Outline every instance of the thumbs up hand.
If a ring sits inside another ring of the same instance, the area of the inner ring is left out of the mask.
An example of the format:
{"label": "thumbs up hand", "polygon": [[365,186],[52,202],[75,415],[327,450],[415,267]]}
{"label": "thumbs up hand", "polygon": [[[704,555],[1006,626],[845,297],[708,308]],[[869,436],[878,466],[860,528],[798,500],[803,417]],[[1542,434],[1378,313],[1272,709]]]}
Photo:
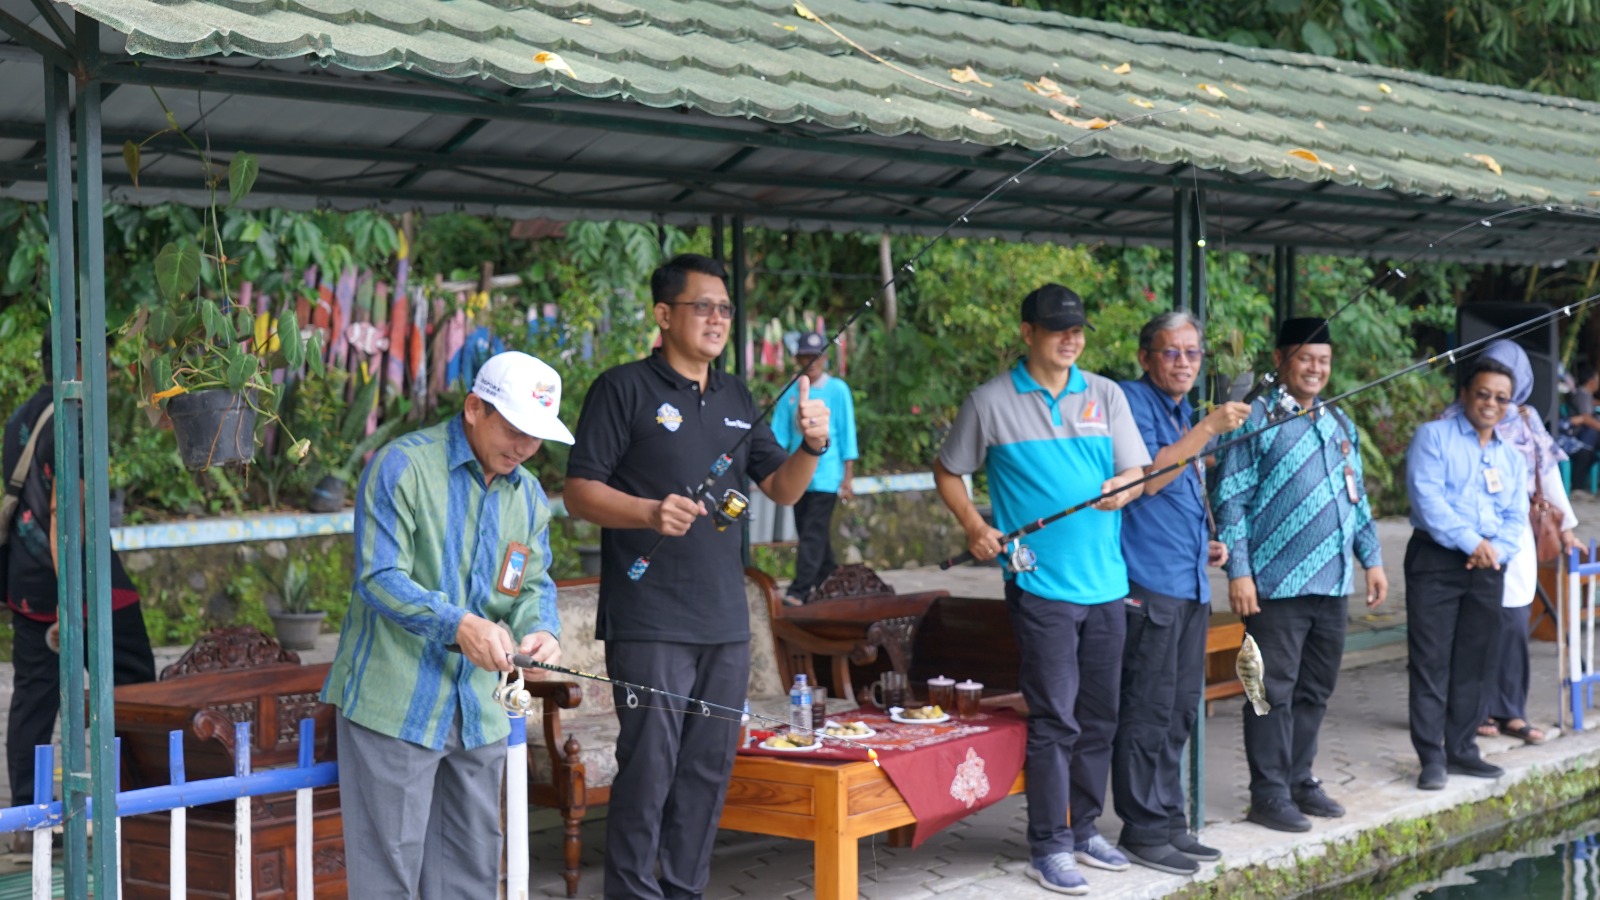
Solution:
{"label": "thumbs up hand", "polygon": [[830,411],[823,401],[810,399],[810,378],[802,375],[798,382],[797,424],[804,440],[811,449],[820,452],[827,447],[829,440]]}

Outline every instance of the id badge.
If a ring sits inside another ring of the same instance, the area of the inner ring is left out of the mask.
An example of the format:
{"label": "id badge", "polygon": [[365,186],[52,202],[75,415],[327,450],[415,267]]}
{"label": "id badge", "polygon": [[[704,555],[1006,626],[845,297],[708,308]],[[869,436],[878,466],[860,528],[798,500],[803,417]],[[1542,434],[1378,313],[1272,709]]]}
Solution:
{"label": "id badge", "polygon": [[1496,494],[1502,491],[1503,487],[1501,476],[1497,468],[1491,467],[1484,470],[1487,491],[1491,494]]}
{"label": "id badge", "polygon": [[1347,465],[1344,471],[1344,475],[1348,498],[1352,504],[1358,504],[1360,499],[1353,468]]}
{"label": "id badge", "polygon": [[512,596],[518,595],[521,590],[526,566],[531,554],[530,548],[524,544],[512,541],[507,548],[495,587],[499,592]]}

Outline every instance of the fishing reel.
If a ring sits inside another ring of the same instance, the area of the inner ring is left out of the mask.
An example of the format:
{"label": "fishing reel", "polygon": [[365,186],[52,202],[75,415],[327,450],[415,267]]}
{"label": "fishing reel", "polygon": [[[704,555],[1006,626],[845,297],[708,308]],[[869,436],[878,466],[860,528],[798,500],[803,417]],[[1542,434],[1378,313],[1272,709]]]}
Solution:
{"label": "fishing reel", "polygon": [[748,497],[735,489],[728,488],[719,502],[709,489],[703,493],[702,499],[710,513],[714,525],[719,532],[726,530],[728,526],[739,520],[749,508]]}
{"label": "fishing reel", "polygon": [[[524,716],[531,710],[533,702],[532,694],[525,687],[525,681],[521,668],[516,668],[509,672],[502,671],[499,675],[498,685],[491,693],[492,700],[503,708],[510,716]],[[510,679],[514,671],[515,679]]]}
{"label": "fishing reel", "polygon": [[1013,574],[1020,574],[1036,571],[1038,567],[1038,559],[1035,552],[1018,538],[1011,541],[1008,547],[1006,565]]}

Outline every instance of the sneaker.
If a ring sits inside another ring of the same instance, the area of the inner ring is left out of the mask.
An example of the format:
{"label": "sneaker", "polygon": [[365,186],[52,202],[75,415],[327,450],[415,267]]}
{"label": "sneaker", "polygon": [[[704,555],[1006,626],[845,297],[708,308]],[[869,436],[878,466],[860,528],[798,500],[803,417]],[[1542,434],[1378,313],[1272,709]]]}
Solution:
{"label": "sneaker", "polygon": [[1327,795],[1318,779],[1313,778],[1301,785],[1293,794],[1293,802],[1300,812],[1308,816],[1335,818],[1343,817],[1346,813],[1345,808]]}
{"label": "sneaker", "polygon": [[1131,861],[1145,867],[1159,871],[1182,876],[1194,875],[1200,868],[1199,863],[1170,844],[1140,847],[1122,844],[1118,847]]}
{"label": "sneaker", "polygon": [[1125,871],[1131,866],[1128,858],[1101,835],[1097,834],[1087,841],[1076,843],[1074,849],[1074,855],[1078,861],[1086,865],[1111,871]]}
{"label": "sneaker", "polygon": [[1437,763],[1423,765],[1416,787],[1422,790],[1441,790],[1446,786],[1447,778],[1445,767]]}
{"label": "sneaker", "polygon": [[1035,857],[1031,860],[1027,870],[1028,876],[1036,881],[1047,890],[1059,893],[1080,895],[1089,893],[1089,887],[1087,881],[1077,870],[1073,853],[1057,852],[1041,857]]}
{"label": "sneaker", "polygon": [[1494,779],[1504,775],[1504,769],[1481,759],[1464,759],[1448,762],[1446,767],[1447,773],[1452,774]]}
{"label": "sneaker", "polygon": [[1186,831],[1173,833],[1169,839],[1171,845],[1181,853],[1195,860],[1206,862],[1218,861],[1222,855],[1220,850],[1210,847],[1199,842],[1195,835]]}
{"label": "sneaker", "polygon": [[1275,830],[1287,832],[1305,832],[1311,829],[1311,823],[1290,800],[1283,798],[1269,798],[1264,800],[1253,801],[1247,817],[1247,821]]}

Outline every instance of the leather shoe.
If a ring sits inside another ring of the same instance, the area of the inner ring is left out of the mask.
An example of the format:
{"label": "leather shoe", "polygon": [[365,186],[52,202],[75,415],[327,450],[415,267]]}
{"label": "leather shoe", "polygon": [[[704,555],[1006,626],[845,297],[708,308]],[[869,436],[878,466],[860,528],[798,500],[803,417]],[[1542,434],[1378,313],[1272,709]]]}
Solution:
{"label": "leather shoe", "polygon": [[1118,848],[1131,862],[1159,871],[1182,876],[1194,875],[1199,869],[1198,863],[1169,844],[1139,847],[1122,844]]}
{"label": "leather shoe", "polygon": [[1170,837],[1170,843],[1176,850],[1193,859],[1204,862],[1218,861],[1222,855],[1220,850],[1204,845],[1191,832],[1174,832]]}
{"label": "leather shoe", "polygon": [[1449,762],[1446,767],[1447,771],[1452,774],[1494,779],[1504,775],[1504,769],[1479,758],[1477,759],[1464,759]]}
{"label": "leather shoe", "polygon": [[1297,808],[1305,815],[1332,818],[1344,817],[1346,809],[1328,796],[1317,779],[1313,778],[1300,786],[1293,794],[1292,799]]}
{"label": "leather shoe", "polygon": [[1424,765],[1418,779],[1417,785],[1419,789],[1432,791],[1441,790],[1446,786],[1447,780],[1445,768],[1437,763]]}
{"label": "leather shoe", "polygon": [[1305,832],[1311,830],[1312,824],[1295,806],[1291,801],[1285,798],[1270,798],[1265,800],[1253,801],[1247,817],[1247,821],[1275,830],[1286,832]]}

